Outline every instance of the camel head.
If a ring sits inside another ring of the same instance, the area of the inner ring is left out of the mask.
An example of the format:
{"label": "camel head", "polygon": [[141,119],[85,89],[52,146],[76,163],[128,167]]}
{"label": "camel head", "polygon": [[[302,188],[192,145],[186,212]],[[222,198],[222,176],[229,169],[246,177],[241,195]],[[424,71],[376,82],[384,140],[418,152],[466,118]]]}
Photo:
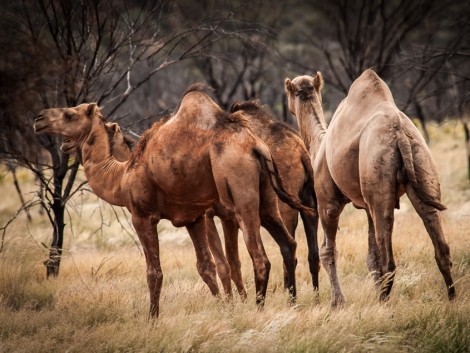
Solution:
{"label": "camel head", "polygon": [[297,111],[296,107],[301,103],[303,103],[311,101],[315,103],[322,104],[321,94],[324,84],[324,80],[322,74],[319,71],[314,77],[306,75],[296,77],[292,81],[288,78],[285,79],[285,91],[287,96],[288,102],[288,106],[289,110],[293,115],[297,116]]}
{"label": "camel head", "polygon": [[35,121],[34,126],[34,130],[36,134],[48,133],[49,134],[62,136],[64,139],[60,149],[66,153],[71,153],[86,139],[91,129],[93,119],[103,119],[99,109],[96,103],[84,103],[76,107],[64,108],[52,108],[41,111]]}
{"label": "camel head", "polygon": [[109,140],[111,143],[111,151],[113,156],[119,161],[127,161],[136,142],[136,141],[131,138],[123,133],[120,127],[117,123],[111,122],[106,122],[105,125]]}

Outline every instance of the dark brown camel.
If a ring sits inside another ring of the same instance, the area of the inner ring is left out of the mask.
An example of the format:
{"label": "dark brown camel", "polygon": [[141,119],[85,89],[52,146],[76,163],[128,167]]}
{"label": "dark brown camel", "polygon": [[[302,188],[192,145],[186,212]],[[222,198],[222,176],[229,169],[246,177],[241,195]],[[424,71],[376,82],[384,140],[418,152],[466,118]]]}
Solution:
{"label": "dark brown camel", "polygon": [[[309,155],[301,138],[297,133],[286,125],[274,119],[271,113],[260,105],[258,101],[249,101],[241,103],[235,103],[231,108],[231,113],[244,116],[251,130],[267,144],[272,154],[285,188],[290,194],[298,195],[304,204],[316,209],[313,178],[313,172]],[[242,281],[237,238],[239,226],[235,217],[219,207],[215,207],[215,214],[221,218],[224,234],[227,260],[230,265],[232,279],[242,297],[246,296]],[[311,273],[314,290],[318,290],[319,257],[317,237],[318,217],[309,213],[301,211],[300,214],[303,222],[307,240],[309,268]],[[298,211],[280,201],[279,208],[283,220],[290,234],[294,236],[298,221]],[[209,237],[212,253],[223,253],[217,231],[212,219],[213,213],[209,213],[208,222]],[[260,208],[261,224],[270,231],[269,216]],[[285,286],[288,287],[287,275],[285,271]]]}

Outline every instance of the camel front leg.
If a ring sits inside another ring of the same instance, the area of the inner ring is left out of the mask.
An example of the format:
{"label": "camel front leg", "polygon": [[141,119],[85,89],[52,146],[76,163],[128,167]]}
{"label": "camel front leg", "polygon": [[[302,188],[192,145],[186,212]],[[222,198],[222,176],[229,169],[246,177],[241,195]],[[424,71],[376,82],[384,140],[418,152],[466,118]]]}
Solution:
{"label": "camel front leg", "polygon": [[342,306],[346,301],[341,289],[340,283],[338,278],[336,265],[337,265],[336,237],[340,215],[345,205],[335,202],[331,202],[322,207],[319,201],[320,220],[324,231],[325,238],[320,251],[320,258],[323,266],[328,273],[331,286],[331,305],[333,308]]}
{"label": "camel front leg", "polygon": [[159,219],[153,216],[147,217],[140,217],[133,214],[132,219],[133,225],[137,233],[145,255],[147,268],[147,281],[149,289],[150,301],[150,307],[149,316],[153,318],[159,316],[159,301],[163,279],[163,275],[160,263],[158,234],[156,228]]}
{"label": "camel front leg", "polygon": [[186,227],[190,235],[196,252],[197,262],[197,269],[200,275],[209,288],[213,296],[219,295],[219,290],[216,278],[216,268],[210,251],[207,237],[206,216],[203,215],[199,217],[191,224]]}

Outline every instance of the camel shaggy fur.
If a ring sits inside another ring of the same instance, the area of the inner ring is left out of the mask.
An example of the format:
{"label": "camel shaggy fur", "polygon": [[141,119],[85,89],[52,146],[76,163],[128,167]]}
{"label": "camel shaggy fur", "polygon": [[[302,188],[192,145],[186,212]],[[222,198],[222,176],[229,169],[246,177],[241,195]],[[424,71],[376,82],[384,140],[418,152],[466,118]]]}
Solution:
{"label": "camel shaggy fur", "polygon": [[336,236],[340,214],[347,203],[352,202],[356,208],[366,209],[369,223],[369,248],[367,264],[377,283],[381,300],[388,299],[393,283],[396,268],[392,248],[392,234],[394,219],[394,208],[399,206],[399,199],[405,192],[422,220],[434,246],[436,262],[444,278],[449,299],[455,298],[455,290],[451,272],[452,265],[449,248],[444,236],[439,211],[445,209],[440,200],[440,187],[436,167],[426,143],[417,129],[406,116],[396,107],[390,90],[374,71],[366,70],[351,86],[347,96],[338,107],[327,130],[322,110],[321,91],[324,84],[320,72],[315,77],[303,76],[285,80],[285,90],[287,94],[289,110],[296,116],[302,136],[312,156],[319,213],[325,236],[320,252],[321,261],[328,273],[332,288],[332,306],[339,305],[345,301],[337,275]]}
{"label": "camel shaggy fur", "polygon": [[241,228],[254,266],[257,303],[264,303],[269,275],[270,266],[259,235],[260,220],[259,213],[260,207],[268,213],[276,226],[276,239],[281,246],[284,263],[287,269],[291,294],[295,296],[295,241],[289,234],[283,223],[278,210],[276,193],[284,201],[299,209],[311,210],[301,204],[299,199],[285,192],[267,146],[248,129],[244,120],[225,114],[212,99],[195,86],[189,89],[182,99],[176,113],[165,122],[150,129],[142,136],[128,161],[122,163],[112,156],[104,120],[96,104],[84,104],[71,108],[57,108],[42,110],[35,122],[35,132],[56,134],[77,142],[85,172],[90,186],[99,197],[114,205],[124,206],[131,212],[133,224],[143,248],[147,264],[147,279],[150,295],[150,316],[158,316],[163,275],[160,264],[159,246],[156,225],[161,218],[168,219],[177,227],[183,226],[187,228],[196,250],[198,271],[215,296],[219,293],[215,275],[215,266],[209,250],[206,233],[205,210],[219,203],[234,213]]}

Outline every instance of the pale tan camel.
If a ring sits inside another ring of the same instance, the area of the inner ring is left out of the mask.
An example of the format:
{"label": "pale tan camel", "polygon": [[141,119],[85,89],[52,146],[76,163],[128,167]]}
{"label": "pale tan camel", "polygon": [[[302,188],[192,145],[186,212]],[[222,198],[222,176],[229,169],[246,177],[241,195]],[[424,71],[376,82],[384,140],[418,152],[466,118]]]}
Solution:
{"label": "pale tan camel", "polygon": [[429,150],[420,133],[407,117],[396,106],[388,86],[371,70],[366,70],[351,86],[348,95],[338,107],[327,130],[323,114],[321,98],[323,79],[319,72],[315,77],[299,76],[292,80],[286,79],[285,84],[289,109],[297,118],[301,134],[309,149],[312,157],[319,213],[325,236],[320,252],[321,261],[328,273],[332,288],[332,306],[345,302],[336,271],[336,236],[340,214],[347,203],[352,202],[355,206],[366,210],[369,223],[369,250],[367,260],[368,268],[373,274],[380,292],[380,300],[387,300],[393,284],[395,269],[391,240],[394,218],[394,208],[399,206],[399,199],[405,192],[422,220],[434,246],[436,262],[444,278],[450,301],[455,297],[455,289],[451,274],[451,261],[450,252],[443,233],[439,211],[446,208],[440,203],[440,187],[436,168]]}
{"label": "pale tan camel", "polygon": [[290,236],[281,219],[277,205],[277,195],[294,207],[308,210],[297,198],[284,191],[267,146],[250,132],[243,120],[225,114],[210,97],[193,86],[184,96],[177,111],[167,122],[148,130],[142,137],[128,162],[119,162],[112,156],[103,118],[96,104],[82,104],[73,108],[56,108],[43,110],[35,121],[35,132],[57,134],[69,139],[78,141],[85,172],[90,186],[99,197],[112,204],[127,207],[132,215],[132,221],[143,247],[147,264],[147,278],[150,294],[150,316],[157,316],[159,312],[159,300],[163,276],[160,264],[158,239],[155,226],[161,218],[169,219],[176,226],[186,226],[196,249],[198,271],[214,295],[219,292],[215,276],[215,267],[208,248],[206,233],[205,211],[219,202],[227,209],[234,211],[243,233],[254,266],[257,303],[264,303],[270,267],[259,234],[260,219],[259,212],[260,207],[266,210],[278,225],[276,239],[280,243],[284,262],[289,274],[289,288],[295,296],[295,240]]}
{"label": "pale tan camel", "polygon": [[[314,191],[313,172],[309,155],[301,138],[296,132],[283,123],[274,120],[270,112],[261,106],[257,100],[240,103],[235,103],[231,108],[231,113],[241,115],[246,119],[251,130],[269,146],[285,188],[291,194],[298,195],[304,204],[316,209],[316,203]],[[246,295],[241,274],[237,237],[239,228],[236,218],[219,207],[215,207],[215,214],[221,218],[224,235],[227,260],[230,265],[231,277],[243,299]],[[309,213],[301,211],[300,214],[302,218],[307,240],[309,268],[311,273],[314,290],[318,290],[319,257],[317,237],[318,217]],[[278,202],[282,218],[290,234],[294,236],[298,221],[299,212],[283,202]],[[218,235],[212,218],[213,214],[208,217],[208,232],[212,253],[223,253]],[[270,224],[269,215],[264,215],[263,210],[260,210],[261,218],[261,224],[270,231]],[[287,275],[285,271],[285,287],[287,288]]]}

